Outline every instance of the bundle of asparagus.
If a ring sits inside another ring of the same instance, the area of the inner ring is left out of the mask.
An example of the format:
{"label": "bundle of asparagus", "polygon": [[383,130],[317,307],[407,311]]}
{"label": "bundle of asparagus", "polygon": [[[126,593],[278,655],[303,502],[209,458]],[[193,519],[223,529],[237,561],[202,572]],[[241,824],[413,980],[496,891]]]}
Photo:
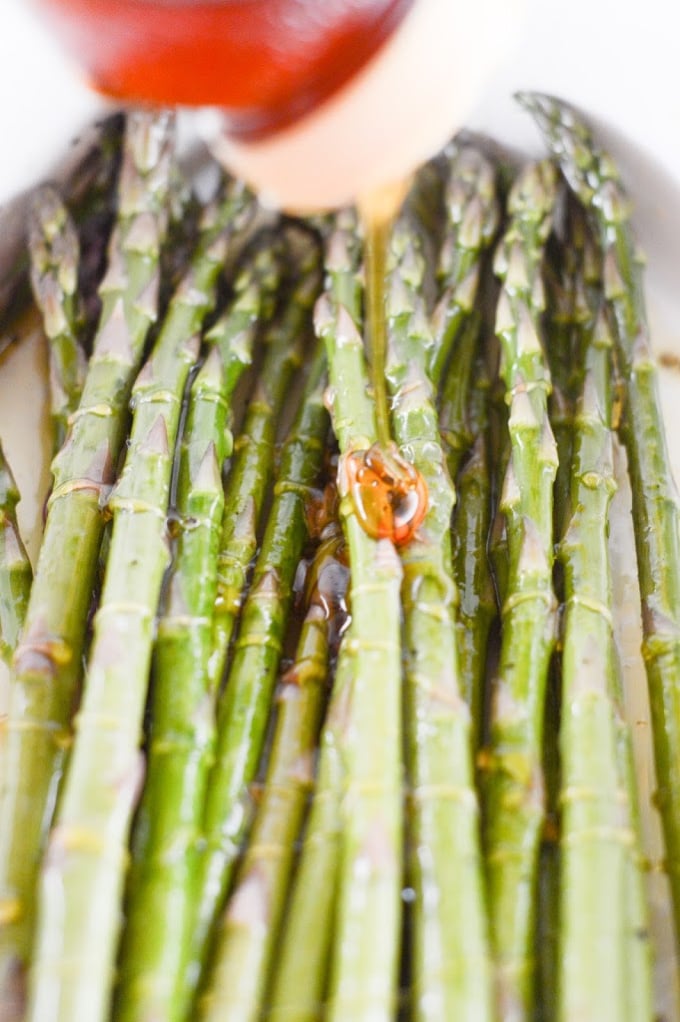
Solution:
{"label": "bundle of asparagus", "polygon": [[[384,363],[366,361],[362,228],[353,210],[308,223],[265,216],[240,182],[225,179],[200,211],[174,156],[172,116],[148,111],[127,115],[106,268],[94,301],[91,227],[52,186],[36,192],[29,236],[32,287],[49,344],[53,474],[39,556],[33,574],[16,523],[17,486],[0,449],[0,652],[11,665],[10,707],[0,730],[0,1022],[71,1022],[392,1020],[652,1020],[655,999],[638,791],[617,655],[608,536],[616,426],[628,451],[661,811],[676,921],[679,927],[680,560],[677,516],[626,202],[613,165],[569,107],[545,97],[523,96],[546,133],[554,158],[518,167],[482,140],[461,137],[418,175],[387,238]],[[624,409],[616,422],[612,380],[618,381]],[[373,402],[384,381],[390,399]]]}

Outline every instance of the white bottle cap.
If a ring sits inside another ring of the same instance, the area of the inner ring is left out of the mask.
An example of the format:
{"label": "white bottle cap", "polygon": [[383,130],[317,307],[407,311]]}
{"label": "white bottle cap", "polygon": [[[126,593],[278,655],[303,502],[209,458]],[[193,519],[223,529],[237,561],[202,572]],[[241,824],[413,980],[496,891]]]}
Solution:
{"label": "white bottle cap", "polygon": [[417,0],[392,36],[357,76],[310,114],[275,135],[252,143],[237,142],[220,132],[208,141],[219,160],[250,183],[268,203],[293,211],[304,212],[340,206],[404,176],[437,151],[463,125],[488,78],[513,45],[525,0]]}

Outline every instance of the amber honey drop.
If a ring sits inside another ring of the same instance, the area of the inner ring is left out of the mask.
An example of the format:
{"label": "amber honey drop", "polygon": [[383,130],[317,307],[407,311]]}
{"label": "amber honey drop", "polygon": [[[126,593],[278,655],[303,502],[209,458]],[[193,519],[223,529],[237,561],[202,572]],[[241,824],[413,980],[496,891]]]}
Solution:
{"label": "amber honey drop", "polygon": [[388,539],[398,546],[403,546],[412,540],[428,509],[428,493],[425,481],[417,469],[402,457],[393,445],[386,447],[376,444],[367,449],[353,452],[345,458],[346,487],[358,520],[366,533],[374,539]]}

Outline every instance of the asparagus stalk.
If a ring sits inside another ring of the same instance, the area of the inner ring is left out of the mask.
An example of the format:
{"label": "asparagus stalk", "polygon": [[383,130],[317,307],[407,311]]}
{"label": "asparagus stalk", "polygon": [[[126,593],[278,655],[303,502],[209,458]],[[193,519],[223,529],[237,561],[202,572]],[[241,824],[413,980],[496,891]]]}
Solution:
{"label": "asparagus stalk", "polygon": [[[292,597],[294,578],[306,536],[305,502],[321,468],[325,437],[328,426],[324,404],[325,364],[322,351],[317,349],[310,366],[309,376],[296,419],[282,451],[273,504],[254,571],[252,585],[244,606],[224,693],[218,708],[215,764],[210,774],[203,818],[204,851],[201,866],[198,909],[194,932],[194,962],[203,965],[217,914],[221,911],[245,831],[249,823],[248,788],[255,778],[263,746]],[[313,291],[311,278],[307,276],[300,281],[291,301],[298,303],[299,330],[303,329]]]}
{"label": "asparagus stalk", "polygon": [[575,405],[583,384],[584,348],[590,341],[601,292],[601,262],[592,237],[586,226],[583,210],[563,188],[555,221],[556,251],[553,258],[546,261],[545,280],[548,291],[548,306],[545,321],[549,338],[548,353],[552,384],[549,400],[550,415],[557,446],[559,462],[555,487],[555,530],[558,537],[562,535],[569,514],[571,485],[572,447]]}
{"label": "asparagus stalk", "polygon": [[[93,123],[76,138],[58,167],[54,168],[54,177],[61,182],[61,193],[77,224],[84,258],[81,262],[81,281],[86,293],[86,316],[89,325],[90,300],[98,282],[103,261],[100,256],[105,250],[113,218],[113,200],[116,190],[125,118],[120,111]],[[32,195],[32,191],[23,194],[3,208],[2,224],[3,248],[0,264],[0,354],[11,344],[15,334],[10,328],[30,300],[29,265],[30,261],[26,240],[25,225]]]}
{"label": "asparagus stalk", "polygon": [[656,802],[660,810],[666,845],[666,860],[674,906],[676,937],[680,941],[680,512],[668,456],[659,395],[657,374],[650,343],[644,302],[642,261],[636,250],[631,228],[629,206],[612,159],[598,148],[589,131],[571,108],[549,97],[527,94],[519,97],[538,122],[572,189],[587,209],[596,226],[602,248],[605,297],[615,325],[616,351],[626,388],[620,434],[627,451],[633,498],[633,517],[642,602],[643,648],[649,685],[658,787]]}
{"label": "asparagus stalk", "polygon": [[[585,221],[583,208],[572,200],[566,209],[566,236],[557,255],[561,284],[552,281],[551,294],[556,301],[557,313],[551,313],[552,324],[550,332],[554,391],[560,390],[558,448],[571,454],[576,391],[580,389],[581,416],[576,419],[577,456],[583,447],[587,452],[599,433],[606,455],[590,480],[595,482],[606,468],[605,484],[615,487],[610,448],[611,394],[609,384],[611,336],[603,314],[599,255]],[[650,960],[647,933],[648,915],[641,865],[636,783],[631,754],[629,730],[621,714],[622,693],[620,673],[612,637],[605,648],[605,686],[598,696],[607,701],[616,738],[619,829],[625,847],[624,907],[618,906],[608,925],[615,928],[615,941],[619,940],[627,991],[622,1018],[647,1019],[650,1015]],[[589,492],[583,501],[559,496],[560,490],[577,485],[568,466],[562,473],[560,463],[556,482],[555,522],[560,534],[569,522],[570,506],[574,508],[572,521],[582,524],[596,500]],[[607,576],[600,579],[600,587],[608,592],[608,560],[603,561]],[[577,558],[577,567],[591,569],[592,559]],[[587,398],[592,406],[592,423],[582,410]],[[564,551],[569,558],[570,532],[565,532]],[[595,382],[584,386],[584,372],[589,372]],[[562,889],[564,898],[573,889],[567,882]],[[605,350],[598,355],[589,349],[592,344]],[[576,727],[587,715],[586,711],[574,721]],[[554,961],[567,964],[558,951]],[[568,573],[568,588],[574,589],[574,581]],[[593,514],[595,536],[599,518]],[[586,865],[592,865],[592,857],[584,855]],[[604,530],[606,516],[602,517],[600,527]],[[602,740],[598,746],[602,751],[606,746]],[[570,981],[564,979],[562,990]],[[567,666],[572,658],[564,657]]]}
{"label": "asparagus stalk", "polygon": [[554,167],[546,162],[527,166],[514,184],[508,200],[511,219],[496,256],[495,271],[503,282],[495,326],[501,343],[501,369],[510,410],[508,423],[511,451],[500,505],[506,519],[509,560],[507,590],[502,610],[503,633],[498,674],[494,688],[485,807],[485,831],[492,939],[496,960],[500,1015],[507,1019],[531,1018],[533,999],[533,950],[534,894],[543,811],[543,789],[541,761],[545,689],[555,630],[555,601],[552,589],[553,535],[552,491],[557,463],[555,444],[548,419],[547,402],[550,379],[537,331],[544,300],[540,275],[542,247],[550,229],[556,182]]}
{"label": "asparagus stalk", "polygon": [[0,656],[9,663],[14,652],[25,618],[32,578],[31,565],[19,533],[16,510],[20,497],[11,469],[0,445]]}
{"label": "asparagus stalk", "polygon": [[69,418],[78,406],[82,391],[86,367],[85,356],[80,341],[82,325],[77,291],[79,264],[79,242],[76,228],[57,191],[49,186],[44,186],[35,195],[29,216],[29,248],[31,256],[31,281],[34,297],[43,314],[44,329],[50,344],[49,376],[51,408],[54,436],[53,445],[56,452],[61,448],[67,433]]}
{"label": "asparagus stalk", "polygon": [[[342,816],[341,810],[346,773],[344,752],[348,702],[354,675],[354,663],[351,657],[343,656],[338,663],[329,707],[319,741],[320,751],[317,783],[305,832],[304,840],[280,940],[280,951],[273,967],[268,1004],[270,1022],[315,1022],[328,987],[330,955],[334,937],[334,926],[341,852]],[[361,291],[357,269],[359,257],[354,219],[350,213],[340,213],[337,218],[326,247],[325,265],[327,276],[326,287],[356,323],[360,315]],[[359,358],[359,364],[366,382],[365,366]],[[309,941],[309,933],[315,934],[314,942]]]}
{"label": "asparagus stalk", "polygon": [[335,922],[342,843],[342,803],[346,772],[343,752],[347,723],[346,717],[353,679],[354,664],[348,656],[339,661],[334,680],[330,704],[321,732],[319,765],[316,788],[304,835],[300,858],[281,931],[279,946],[270,980],[271,992],[268,997],[268,1022],[317,1022],[328,986],[330,957],[335,935]]}
{"label": "asparagus stalk", "polygon": [[543,747],[543,769],[545,788],[545,820],[541,839],[536,897],[536,921],[534,939],[536,962],[536,985],[535,1014],[536,1022],[553,1022],[556,1010],[559,966],[560,832],[560,768],[559,745],[561,686],[561,660],[558,650],[554,654],[546,692]]}
{"label": "asparagus stalk", "polygon": [[445,238],[449,241],[455,232],[449,220],[446,204],[446,190],[452,175],[451,168],[456,162],[456,142],[449,147],[419,168],[412,182],[408,194],[409,208],[412,213],[412,221],[425,262],[422,293],[428,315],[432,313],[443,288],[440,276],[440,260]]}
{"label": "asparagus stalk", "polygon": [[455,364],[445,377],[443,383],[440,406],[440,431],[446,454],[447,469],[452,480],[456,480],[460,465],[473,440],[468,414],[468,409],[472,372],[481,329],[481,318],[477,310],[472,310],[462,326],[453,348],[452,360]]}
{"label": "asparagus stalk", "polygon": [[249,570],[257,550],[260,516],[273,466],[276,423],[296,370],[300,364],[310,308],[318,289],[316,244],[304,235],[297,237],[289,232],[289,242],[299,250],[292,254],[300,276],[292,285],[294,294],[270,327],[265,338],[266,353],[262,369],[248,402],[246,417],[236,448],[236,453],[228,480],[218,564],[218,582],[215,606],[213,646],[210,663],[211,685],[217,691],[222,682],[230,643],[242,603]]}
{"label": "asparagus stalk", "polygon": [[[561,1019],[618,1019],[626,1017],[630,1001],[627,923],[629,916],[631,847],[636,843],[620,760],[618,711],[612,697],[617,686],[614,678],[617,668],[611,617],[611,585],[607,540],[607,513],[615,487],[611,433],[610,336],[604,316],[600,318],[585,359],[584,389],[576,412],[572,480],[572,514],[560,548],[565,574],[566,617],[563,656],[562,728],[560,742],[562,766],[562,865],[561,869],[559,1011]],[[651,1002],[636,1016],[642,1019],[651,1018]]]}
{"label": "asparagus stalk", "polygon": [[234,1022],[257,1022],[263,1014],[265,986],[281,927],[293,862],[294,846],[301,829],[308,791],[313,782],[314,760],[329,668],[329,641],[344,626],[344,597],[348,574],[343,558],[341,537],[335,533],[321,542],[310,570],[313,585],[293,667],[283,676],[278,702],[278,713],[263,795],[235,889],[231,895],[218,932],[211,980],[200,1017],[210,1022],[228,1017]]}
{"label": "asparagus stalk", "polygon": [[363,345],[352,313],[356,307],[356,279],[351,260],[351,243],[344,235],[349,226],[342,217],[329,244],[329,289],[317,305],[316,324],[328,352],[333,424],[341,452],[339,471],[340,511],[350,556],[352,622],[341,647],[338,671],[348,690],[338,738],[344,771],[340,814],[341,842],[337,881],[336,912],[327,1015],[330,1022],[348,1018],[377,1020],[392,1018],[397,989],[402,863],[401,677],[400,600],[401,565],[390,540],[373,540],[364,532],[348,490],[344,460],[377,440],[373,406],[360,382],[366,380]]}
{"label": "asparagus stalk", "polygon": [[467,1020],[479,1022],[492,1017],[492,988],[479,833],[479,811],[474,785],[470,712],[463,700],[458,665],[455,612],[457,594],[451,566],[450,525],[455,490],[446,469],[431,384],[426,371],[429,335],[420,293],[423,269],[406,216],[400,219],[392,235],[388,314],[389,346],[386,373],[392,399],[394,438],[426,479],[430,508],[414,539],[402,549],[407,738],[406,743],[411,790],[411,884],[415,888],[412,1010],[415,1020]]}
{"label": "asparagus stalk", "polygon": [[127,896],[129,909],[122,947],[116,1017],[121,1021],[154,1017],[175,1019],[191,940],[191,912],[196,895],[196,843],[212,752],[213,693],[208,681],[208,662],[212,647],[212,621],[216,587],[216,562],[224,502],[221,468],[232,449],[231,400],[235,386],[251,359],[262,295],[260,272],[268,273],[268,252],[261,252],[254,263],[247,264],[236,283],[236,299],[206,336],[208,355],[192,386],[180,461],[175,512],[179,530],[164,612],[159,624],[154,656],[150,711],[151,720],[146,781],[133,836],[133,858]]}
{"label": "asparagus stalk", "polygon": [[[495,238],[499,225],[500,211],[498,202],[494,167],[479,149],[470,144],[454,144],[445,196],[447,228],[440,256],[439,271],[442,293],[433,317],[434,335],[430,363],[430,376],[436,388],[440,386],[456,338],[473,311],[480,282],[482,257]],[[456,372],[448,376],[468,380],[472,362],[462,364],[458,353],[455,360]],[[462,389],[467,390],[467,384],[461,383]]]}
{"label": "asparagus stalk", "polygon": [[[569,220],[564,192],[561,188],[553,223],[553,235],[548,244],[548,256],[544,265],[544,279],[547,290],[547,305],[544,320],[552,388],[548,398],[548,408],[558,454],[558,464],[554,489],[554,529],[556,541],[562,536],[569,517],[574,406],[578,386],[574,386],[574,366],[579,363],[582,346],[578,341],[584,325],[592,327],[588,311],[579,296],[582,255],[582,238],[565,237]],[[561,640],[554,654],[546,692],[543,749],[546,812],[540,851],[535,934],[536,972],[536,1013],[540,1022],[549,1022],[555,1015],[559,973],[560,833],[560,761],[558,740],[562,691]],[[558,599],[564,604],[564,587],[560,559],[555,563],[554,584]],[[564,243],[559,248],[556,241],[558,234]],[[577,246],[578,252],[572,253],[572,244]]]}
{"label": "asparagus stalk", "polygon": [[80,297],[83,322],[82,340],[86,355],[90,356],[101,314],[102,304],[98,288],[105,274],[107,265],[107,242],[111,235],[117,215],[117,185],[123,153],[122,141],[127,123],[127,116],[119,111],[103,122],[102,134],[97,147],[85,162],[86,176],[60,190],[66,205],[78,228],[79,253],[78,293]]}
{"label": "asparagus stalk", "polygon": [[111,483],[126,430],[128,398],[149,327],[154,320],[158,282],[158,257],[171,150],[172,120],[168,114],[136,113],[129,115],[119,189],[119,213],[109,250],[109,271],[101,287],[103,310],[79,408],[73,417],[68,440],[53,463],[54,484],[23,634],[14,658],[6,746],[6,772],[1,780],[0,817],[4,822],[0,832],[0,1003],[7,1019],[20,1015],[24,980],[34,922],[34,890],[45,833],[49,825],[71,728],[71,717],[77,696],[86,626],[104,522],[102,504]]}
{"label": "asparagus stalk", "polygon": [[39,920],[27,1016],[29,1020],[104,1019],[108,1010],[127,851],[128,830],[142,775],[139,744],[158,600],[169,557],[166,521],[174,449],[186,381],[198,352],[200,326],[215,301],[216,282],[228,250],[229,239],[252,213],[253,203],[239,184],[228,187],[225,198],[206,210],[200,242],[185,278],[172,301],[152,354],[137,378],[132,392],[133,420],[125,465],[107,504],[114,517],[110,553],[101,601],[96,615],[83,702],[76,721],[76,737],[55,826],[49,840],[39,889]]}
{"label": "asparagus stalk", "polygon": [[492,577],[499,613],[506,596],[509,563],[506,520],[501,507],[502,493],[510,456],[510,440],[508,426],[509,412],[504,385],[499,373],[500,345],[498,337],[493,331],[487,338],[487,351],[492,383],[489,399],[489,441],[491,496],[491,526],[488,545],[489,561],[492,568]]}
{"label": "asparagus stalk", "polygon": [[654,949],[651,943],[650,924],[650,908],[648,900],[646,874],[648,866],[642,851],[642,834],[638,788],[638,780],[635,770],[631,731],[622,711],[623,696],[621,680],[621,672],[617,663],[613,678],[614,686],[611,696],[615,706],[618,737],[618,762],[620,782],[626,792],[629,825],[633,838],[628,847],[626,882],[626,957],[627,983],[630,994],[626,1007],[625,1018],[631,1022],[652,1018]]}
{"label": "asparagus stalk", "polygon": [[[452,534],[454,576],[459,594],[457,621],[458,658],[462,694],[470,710],[473,748],[478,748],[482,740],[488,643],[491,625],[497,614],[497,605],[487,552],[491,522],[492,489],[487,427],[490,380],[487,373],[485,352],[475,359],[475,380],[468,404],[468,419],[473,440],[458,476],[458,492]],[[452,452],[449,448],[447,463],[451,465]]]}

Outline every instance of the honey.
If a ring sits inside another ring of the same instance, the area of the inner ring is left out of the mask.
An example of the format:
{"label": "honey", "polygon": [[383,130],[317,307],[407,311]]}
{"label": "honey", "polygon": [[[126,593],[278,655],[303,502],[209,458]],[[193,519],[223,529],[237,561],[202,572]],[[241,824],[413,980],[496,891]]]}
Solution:
{"label": "honey", "polygon": [[428,493],[425,481],[416,468],[399,454],[395,445],[391,443],[387,446],[377,443],[367,449],[351,452],[344,460],[342,468],[345,474],[345,485],[359,522],[366,533],[374,539],[388,539],[398,546],[403,546],[412,540],[428,509]]}
{"label": "honey", "polygon": [[368,449],[353,452],[345,459],[346,485],[358,519],[365,532],[374,538],[388,538],[397,546],[409,543],[425,516],[428,508],[427,486],[420,472],[399,454],[391,438],[386,380],[387,331],[385,307],[385,290],[388,244],[392,225],[407,188],[407,182],[403,181],[393,186],[383,188],[363,199],[359,204],[366,240],[366,299],[368,330],[368,350],[378,441]]}

